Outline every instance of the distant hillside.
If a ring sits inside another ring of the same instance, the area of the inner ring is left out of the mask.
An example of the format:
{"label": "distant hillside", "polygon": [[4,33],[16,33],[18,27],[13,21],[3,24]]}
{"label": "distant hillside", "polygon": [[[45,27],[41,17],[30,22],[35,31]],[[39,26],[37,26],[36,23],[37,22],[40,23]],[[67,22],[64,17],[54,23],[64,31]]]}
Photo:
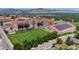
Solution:
{"label": "distant hillside", "polygon": [[28,10],[28,13],[51,13],[53,11],[49,9],[37,8],[39,9],[34,9]]}
{"label": "distant hillside", "polygon": [[45,8],[37,8],[33,9],[29,8],[30,9],[24,8],[25,9],[18,8],[20,9],[12,8],[1,8],[0,10],[0,14],[21,14],[25,15],[29,13],[35,13],[33,14],[44,13],[79,13],[79,9],[78,8],[74,9],[76,8],[47,8],[49,9]]}
{"label": "distant hillside", "polygon": [[39,9],[34,9],[28,10],[28,13],[79,13],[79,10],[71,9],[67,8],[69,9],[65,9],[61,8],[62,9],[55,8],[57,9],[53,8],[55,9],[51,8],[53,9],[49,9],[37,8]]}
{"label": "distant hillside", "polygon": [[0,14],[21,14],[23,11],[21,9],[17,9],[7,8],[1,8],[0,10]]}

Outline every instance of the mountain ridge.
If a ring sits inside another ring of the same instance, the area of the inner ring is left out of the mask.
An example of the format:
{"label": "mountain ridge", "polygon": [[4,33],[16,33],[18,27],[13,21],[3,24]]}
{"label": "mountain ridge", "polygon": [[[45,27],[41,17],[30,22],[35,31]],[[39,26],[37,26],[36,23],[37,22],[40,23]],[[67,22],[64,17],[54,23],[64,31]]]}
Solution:
{"label": "mountain ridge", "polygon": [[79,13],[79,8],[23,8],[25,9],[17,8],[0,8],[0,15],[1,13],[4,14],[22,14],[25,13],[23,14],[32,13]]}

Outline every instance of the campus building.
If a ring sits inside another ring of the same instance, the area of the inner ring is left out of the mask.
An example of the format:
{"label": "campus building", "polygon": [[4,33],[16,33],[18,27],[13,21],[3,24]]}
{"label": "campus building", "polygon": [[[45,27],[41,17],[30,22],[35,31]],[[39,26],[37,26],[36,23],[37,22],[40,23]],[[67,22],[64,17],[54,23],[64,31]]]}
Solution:
{"label": "campus building", "polygon": [[67,23],[63,22],[65,23],[55,24],[57,25],[52,25],[48,26],[48,30],[51,31],[57,32],[59,34],[63,34],[68,32],[72,32],[76,31],[76,27],[69,23]]}
{"label": "campus building", "polygon": [[46,27],[49,31],[53,31],[58,33],[59,34],[63,34],[67,32],[72,32],[76,31],[76,27],[69,23],[64,23],[66,22],[55,24],[54,25],[55,19],[54,18],[50,19],[46,18],[33,18],[23,17],[21,16],[14,19],[9,18],[11,17],[0,16],[0,20],[7,21],[3,23],[3,28],[9,32],[11,32],[11,30],[16,31],[20,30],[18,29],[18,25],[28,24],[27,23],[29,24],[29,28],[33,28],[33,21],[35,24],[36,29],[37,27],[37,23],[42,22],[43,22],[44,26],[45,29]]}
{"label": "campus building", "polygon": [[36,29],[37,27],[37,23],[42,22],[43,23],[45,27],[51,25],[49,24],[53,24],[55,20],[54,18],[50,19],[46,18],[34,18],[22,17],[18,17],[14,19],[12,19],[10,18],[8,22],[4,22],[3,24],[3,28],[8,31],[10,32],[12,28],[13,31],[18,31],[19,30],[18,27],[20,25],[29,24],[29,28],[33,28],[33,21],[35,24]]}

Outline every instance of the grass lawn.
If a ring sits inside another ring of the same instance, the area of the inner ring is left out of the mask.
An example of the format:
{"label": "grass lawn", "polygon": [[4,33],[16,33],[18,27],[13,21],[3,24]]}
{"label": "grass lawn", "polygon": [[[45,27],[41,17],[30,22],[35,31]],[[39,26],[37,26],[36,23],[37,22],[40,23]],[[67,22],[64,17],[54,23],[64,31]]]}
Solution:
{"label": "grass lawn", "polygon": [[34,40],[38,37],[42,37],[47,35],[49,32],[50,34],[50,32],[43,30],[40,29],[36,30],[32,30],[28,32],[24,31],[26,32],[18,32],[15,34],[13,34],[8,36],[13,45],[17,43],[23,44],[24,39],[25,40],[30,41],[30,40]]}

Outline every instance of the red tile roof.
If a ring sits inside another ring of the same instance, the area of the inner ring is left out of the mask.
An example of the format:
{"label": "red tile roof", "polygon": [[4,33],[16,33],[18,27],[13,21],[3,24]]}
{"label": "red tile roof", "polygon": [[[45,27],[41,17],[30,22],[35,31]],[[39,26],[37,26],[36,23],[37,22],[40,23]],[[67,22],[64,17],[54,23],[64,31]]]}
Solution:
{"label": "red tile roof", "polygon": [[41,22],[48,23],[52,22],[53,24],[54,20],[55,19],[52,20],[45,18],[40,19],[36,18],[28,18],[24,17],[21,17],[17,18],[11,21],[11,22],[15,24],[17,21],[17,24],[23,23],[27,23],[28,21],[29,24],[33,24],[33,20],[35,23]]}
{"label": "red tile roof", "polygon": [[0,16],[0,20],[6,19],[6,16]]}

